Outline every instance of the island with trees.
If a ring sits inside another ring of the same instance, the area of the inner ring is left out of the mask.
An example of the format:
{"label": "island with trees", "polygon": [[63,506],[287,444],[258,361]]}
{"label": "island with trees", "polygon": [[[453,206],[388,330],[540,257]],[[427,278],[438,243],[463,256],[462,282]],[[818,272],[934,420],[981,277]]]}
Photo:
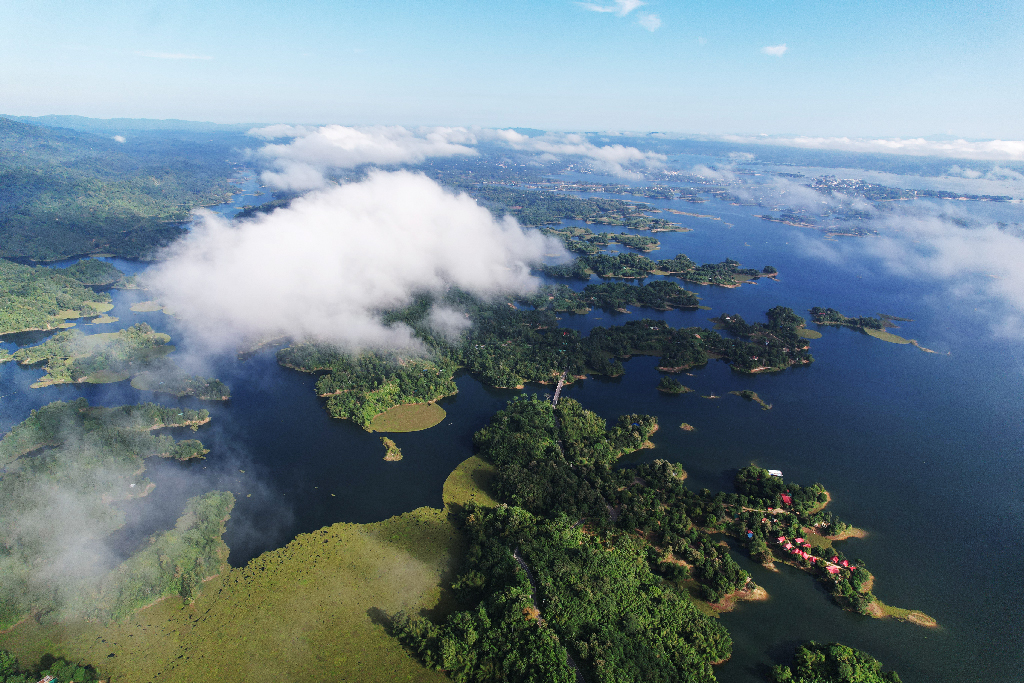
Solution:
{"label": "island with trees", "polygon": [[178,397],[193,396],[201,400],[222,401],[230,399],[230,388],[219,379],[187,374],[169,359],[165,358],[148,364],[149,368],[133,376],[131,380],[131,386],[137,389],[170,394]]}
{"label": "island with trees", "polygon": [[122,381],[145,369],[158,359],[173,351],[175,347],[168,344],[170,336],[156,332],[147,323],[140,323],[117,332],[86,335],[76,330],[67,330],[59,332],[41,344],[20,349],[13,354],[13,359],[23,365],[45,364],[46,373],[33,387],[79,382],[104,383]]}
{"label": "island with trees", "polygon": [[882,663],[866,653],[839,643],[819,644],[812,641],[798,647],[794,655],[792,665],[778,665],[773,668],[770,675],[771,683],[818,683],[825,681],[832,683],[900,683],[901,679],[895,671],[882,672]]}
{"label": "island with trees", "polygon": [[878,317],[848,317],[831,308],[813,307],[810,311],[813,321],[820,325],[843,326],[858,330],[874,338],[897,344],[907,344],[912,345],[925,352],[932,353],[936,352],[919,344],[916,339],[910,339],[888,332],[888,328],[897,327],[896,321],[911,322],[910,320],[893,316],[882,315]]}
{"label": "island with trees", "polygon": [[[5,549],[0,558],[0,628],[8,628],[30,613],[43,620],[120,618],[159,597],[175,594],[189,600],[203,579],[220,571],[228,552],[220,537],[235,498],[228,492],[212,492],[190,499],[175,528],[154,535],[153,542],[117,566],[108,565],[101,541],[125,523],[125,511],[114,503],[147,495],[155,486],[144,477],[146,458],[155,456],[185,460],[203,456],[207,451],[197,439],[177,441],[169,434],[153,432],[166,427],[198,426],[210,420],[208,412],[146,404],[104,408],[90,406],[84,397],[71,402],[54,402],[34,411],[0,440],[0,546]],[[67,565],[71,539],[75,543],[73,572]]]}
{"label": "island with trees", "polygon": [[[777,307],[768,312],[769,322],[749,325],[734,315],[728,329],[738,338],[727,337],[714,330],[699,327],[675,328],[660,320],[636,319],[619,326],[593,328],[585,338],[573,329],[561,328],[551,307],[558,299],[525,299],[546,308],[542,310],[521,310],[507,302],[485,303],[466,293],[452,291],[439,300],[424,296],[407,308],[387,313],[386,322],[407,324],[429,352],[429,356],[396,355],[370,351],[354,354],[322,341],[306,340],[279,350],[278,362],[288,368],[320,374],[316,387],[332,416],[351,420],[369,431],[374,418],[399,406],[434,402],[457,392],[453,376],[461,368],[495,388],[523,388],[527,382],[555,384],[564,371],[569,382],[594,374],[618,376],[626,372],[621,362],[637,355],[658,355],[661,372],[676,373],[720,359],[742,374],[778,371],[813,362],[807,342],[796,334],[803,320],[788,308]],[[578,296],[559,289],[554,293],[568,306],[577,306],[622,293],[639,295],[628,300],[660,304],[670,301],[691,302],[690,293],[669,284],[651,283],[649,287],[597,287]],[[464,311],[472,325],[455,341],[444,338],[431,328],[428,314],[435,302]]]}
{"label": "island with trees", "polygon": [[49,330],[67,326],[68,319],[95,318],[113,308],[109,293],[93,290],[89,285],[104,285],[120,281],[124,274],[103,262],[90,259],[65,269],[25,266],[0,258],[0,334],[37,330]]}
{"label": "island with trees", "polygon": [[580,293],[565,285],[542,285],[535,294],[519,297],[516,301],[539,310],[565,311],[584,313],[593,308],[622,311],[628,306],[636,306],[658,310],[686,309],[693,310],[698,308],[699,300],[695,294],[684,289],[675,283],[663,280],[657,280],[638,285],[616,282],[587,285]]}
{"label": "island with trees", "polygon": [[[727,608],[739,593],[764,596],[715,537],[723,533],[746,539],[753,555],[768,551],[766,534],[807,534],[800,525],[835,531],[840,524],[821,511],[829,496],[820,485],[805,487],[786,483],[753,466],[737,475],[737,493],[690,492],[680,467],[661,460],[628,468],[616,466],[620,456],[637,449],[657,425],[651,416],[623,415],[610,430],[605,421],[572,399],[563,398],[557,406],[525,395],[510,402],[473,439],[481,457],[495,467],[492,489],[498,506],[469,503],[458,513],[469,544],[464,568],[453,585],[461,608],[440,621],[403,612],[391,616],[390,630],[423,664],[464,682],[488,681],[573,680],[715,680],[710,666],[731,656],[731,640],[721,625],[697,607],[700,601]],[[801,564],[821,570],[840,606],[868,613],[870,575],[831,547],[799,552]]]}
{"label": "island with trees", "polygon": [[602,278],[642,279],[652,275],[670,275],[695,284],[719,286],[733,288],[745,282],[756,280],[762,277],[775,277],[778,270],[769,265],[760,270],[740,267],[740,263],[728,258],[721,263],[698,265],[683,254],[678,254],[673,258],[654,261],[640,254],[626,253],[611,255],[596,252],[578,257],[569,263],[539,267],[540,272],[550,277],[588,280],[592,274]]}
{"label": "island with trees", "polygon": [[660,248],[660,241],[653,237],[637,235],[626,233],[594,233],[589,228],[574,226],[565,226],[557,228],[543,228],[539,230],[544,234],[558,238],[569,251],[585,254],[591,254],[596,253],[607,247],[612,243],[617,243],[628,248],[646,252],[654,251]]}

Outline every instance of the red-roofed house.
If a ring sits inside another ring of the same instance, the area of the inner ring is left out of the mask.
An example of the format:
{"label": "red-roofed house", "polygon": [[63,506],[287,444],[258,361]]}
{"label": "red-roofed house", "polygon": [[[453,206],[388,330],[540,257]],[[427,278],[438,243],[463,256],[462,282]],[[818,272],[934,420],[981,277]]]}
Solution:
{"label": "red-roofed house", "polygon": [[838,557],[836,556],[834,556],[831,561],[834,563],[838,562]]}
{"label": "red-roofed house", "polygon": [[781,497],[785,505],[792,505],[792,500],[790,496],[782,493]]}
{"label": "red-roofed house", "polygon": [[831,574],[838,574],[840,570],[839,569],[838,567],[834,566],[829,566],[825,569]]}
{"label": "red-roofed house", "polygon": [[805,539],[801,538],[802,537],[797,537],[795,540],[796,543],[801,544],[805,543]]}
{"label": "red-roofed house", "polygon": [[845,567],[849,567],[849,563],[848,560],[843,560],[841,564]]}

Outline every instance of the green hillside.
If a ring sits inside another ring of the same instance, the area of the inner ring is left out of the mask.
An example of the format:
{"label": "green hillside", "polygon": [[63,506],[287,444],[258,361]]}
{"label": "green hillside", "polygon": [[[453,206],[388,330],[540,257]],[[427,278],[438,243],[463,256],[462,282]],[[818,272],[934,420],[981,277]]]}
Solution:
{"label": "green hillside", "polygon": [[208,141],[187,140],[173,133],[152,133],[120,143],[112,137],[34,125],[0,117],[0,257],[25,257],[44,261],[82,254],[105,252],[129,258],[146,258],[156,246],[167,243],[183,232],[180,224],[194,207],[225,201],[232,188],[227,181],[234,169],[228,159],[245,141],[239,134],[210,132]]}

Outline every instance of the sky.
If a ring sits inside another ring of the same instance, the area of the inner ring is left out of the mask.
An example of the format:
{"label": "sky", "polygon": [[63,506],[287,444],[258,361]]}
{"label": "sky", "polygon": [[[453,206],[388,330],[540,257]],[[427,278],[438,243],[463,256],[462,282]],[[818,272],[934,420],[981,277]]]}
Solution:
{"label": "sky", "polygon": [[789,134],[815,136],[910,137],[944,134],[973,139],[1024,140],[1024,3],[1019,1],[887,0],[725,0],[684,2],[680,0],[523,0],[505,3],[459,0],[289,1],[92,1],[3,0],[0,11],[0,113],[14,115],[75,114],[94,117],[175,118],[223,122],[530,127],[559,131],[660,131],[690,134]]}

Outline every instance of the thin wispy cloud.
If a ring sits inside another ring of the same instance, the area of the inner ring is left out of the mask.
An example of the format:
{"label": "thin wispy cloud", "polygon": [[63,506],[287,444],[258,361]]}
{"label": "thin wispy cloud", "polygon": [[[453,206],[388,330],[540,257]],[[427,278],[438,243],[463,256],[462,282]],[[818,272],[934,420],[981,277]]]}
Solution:
{"label": "thin wispy cloud", "polygon": [[862,263],[864,256],[873,257],[890,272],[904,277],[935,282],[942,293],[940,305],[949,306],[951,301],[958,301],[985,314],[994,333],[1016,339],[1024,333],[1024,274],[1018,264],[1024,262],[1024,234],[1010,226],[972,223],[967,213],[958,213],[941,204],[915,203],[909,206],[897,205],[870,222],[879,234],[871,239],[826,244],[820,240],[807,247],[814,255],[838,266],[845,263]]}
{"label": "thin wispy cloud", "polygon": [[133,54],[138,56],[157,59],[172,60],[211,60],[213,56],[184,53],[173,53],[149,51],[138,51]]}
{"label": "thin wispy cloud", "polygon": [[778,45],[766,46],[761,49],[761,52],[767,55],[780,57],[788,51],[788,46],[784,43]]}
{"label": "thin wispy cloud", "polygon": [[[577,2],[577,4],[587,10],[602,13],[611,13],[623,18],[647,3],[640,0],[616,0],[611,4],[606,4],[590,2]],[[658,15],[653,13],[638,14],[637,24],[649,31],[654,32],[663,24]]]}
{"label": "thin wispy cloud", "polygon": [[620,16],[625,16],[646,3],[641,0],[615,0],[612,5],[587,2],[578,2],[577,4],[586,9],[592,11],[604,13],[614,13]]}
{"label": "thin wispy cloud", "polygon": [[738,136],[728,135],[721,138],[727,141],[856,152],[901,154],[919,156],[934,156],[954,158],[999,161],[1024,161],[1024,140],[1005,140],[969,141],[961,139],[948,141],[927,140],[922,138],[867,138],[788,136]]}
{"label": "thin wispy cloud", "polygon": [[639,16],[638,22],[642,27],[652,32],[656,31],[662,24],[660,18],[655,14],[647,14]]}

